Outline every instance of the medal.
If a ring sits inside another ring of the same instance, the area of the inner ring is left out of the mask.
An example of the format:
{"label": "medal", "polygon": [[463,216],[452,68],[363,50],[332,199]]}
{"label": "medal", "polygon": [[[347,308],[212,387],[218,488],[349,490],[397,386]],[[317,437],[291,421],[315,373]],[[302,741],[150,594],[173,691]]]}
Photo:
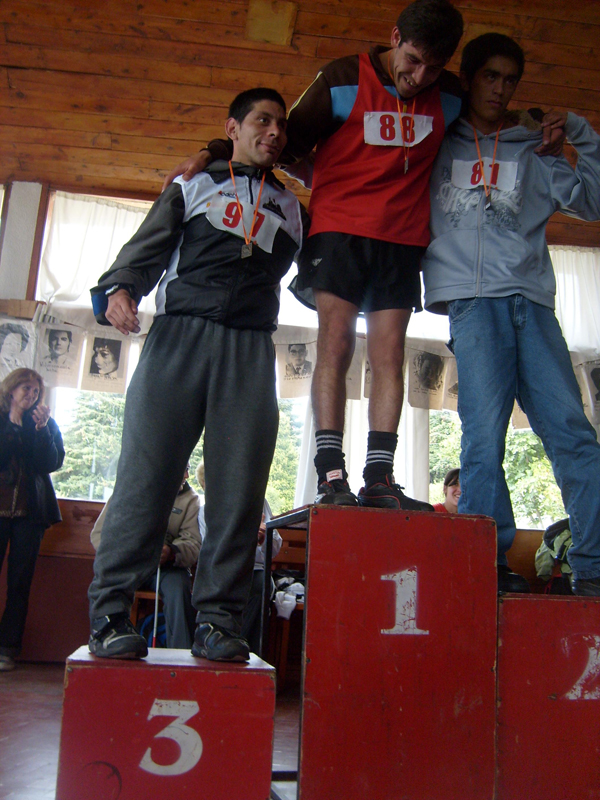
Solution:
{"label": "medal", "polygon": [[[407,174],[409,166],[409,159],[410,149],[409,145],[405,139],[402,121],[402,113],[400,107],[400,100],[397,89],[395,85],[390,65],[390,53],[388,53],[388,58],[387,62],[389,75],[396,92],[396,100],[398,112],[398,119],[402,141],[404,157],[404,174]],[[416,96],[413,98],[409,131],[413,131],[414,127],[414,123]],[[404,105],[404,113],[407,113],[407,107],[405,102]]]}
{"label": "medal", "polygon": [[266,175],[264,170],[263,175],[253,217],[249,235],[247,234],[243,219],[243,210],[241,206],[235,185],[235,179],[232,167],[232,163],[230,159],[229,164],[230,173],[237,205],[244,234],[245,243],[241,249],[241,259],[245,259],[252,256],[253,245],[251,241],[256,221],[263,189]]}
{"label": "medal", "polygon": [[480,170],[483,183],[486,200],[484,206],[484,211],[492,210],[492,181],[494,174],[494,170],[499,134],[503,124],[501,122],[496,134],[491,170],[490,185],[487,185],[484,172],[484,163],[481,155],[478,138],[477,131],[474,125],[472,125],[474,133]]}

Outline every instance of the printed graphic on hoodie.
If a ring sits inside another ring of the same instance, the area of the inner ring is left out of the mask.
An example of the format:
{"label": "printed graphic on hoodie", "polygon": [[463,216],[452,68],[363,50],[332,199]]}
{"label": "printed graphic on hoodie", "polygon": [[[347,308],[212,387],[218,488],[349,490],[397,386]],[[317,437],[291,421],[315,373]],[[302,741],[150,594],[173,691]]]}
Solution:
{"label": "printed graphic on hoodie", "polygon": [[[450,221],[453,227],[458,228],[462,216],[475,209],[485,196],[480,173],[476,184],[471,184],[468,180],[467,169],[472,176],[474,167],[479,162],[460,162],[454,161],[451,173],[447,168],[443,168],[440,186],[435,198]],[[518,216],[522,208],[523,199],[520,180],[516,178],[517,164],[513,162],[496,162],[509,167],[514,167],[512,180],[503,181],[501,185],[513,187],[505,191],[492,185],[491,194],[491,207],[484,212],[484,221],[512,231],[517,231],[520,227]],[[460,164],[457,180],[463,185],[456,185],[453,179],[455,174],[454,164]],[[486,170],[486,183],[491,175],[485,162],[489,159],[483,159]]]}

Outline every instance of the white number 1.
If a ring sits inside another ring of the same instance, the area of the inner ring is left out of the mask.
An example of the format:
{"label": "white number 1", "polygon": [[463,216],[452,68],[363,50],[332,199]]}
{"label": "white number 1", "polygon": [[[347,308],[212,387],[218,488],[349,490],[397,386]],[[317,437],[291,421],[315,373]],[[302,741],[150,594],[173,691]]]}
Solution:
{"label": "white number 1", "polygon": [[572,687],[563,697],[568,700],[600,700],[600,636],[593,634],[576,634],[562,639],[563,650],[567,656],[571,656],[571,649],[580,644],[584,644],[588,650],[588,658],[587,663],[581,675]]}
{"label": "white number 1", "polygon": [[163,700],[155,699],[147,719],[149,720],[156,716],[173,716],[177,718],[154,736],[157,738],[161,737],[173,739],[179,746],[180,752],[179,758],[172,764],[164,765],[157,764],[152,758],[151,747],[147,749],[139,765],[144,770],[155,775],[168,776],[180,775],[189,771],[198,763],[202,754],[203,746],[201,738],[197,731],[184,723],[199,712],[198,702],[192,701]]}
{"label": "white number 1", "polygon": [[417,569],[416,567],[395,573],[381,576],[381,580],[389,580],[395,582],[395,624],[393,628],[380,630],[382,634],[399,635],[403,634],[414,635],[428,635],[430,631],[418,629],[416,621],[417,611]]}

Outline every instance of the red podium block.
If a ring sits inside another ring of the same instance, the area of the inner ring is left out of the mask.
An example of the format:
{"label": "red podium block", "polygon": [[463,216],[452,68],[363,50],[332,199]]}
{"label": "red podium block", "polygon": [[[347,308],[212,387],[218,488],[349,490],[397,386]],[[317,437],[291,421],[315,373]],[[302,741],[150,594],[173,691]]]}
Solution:
{"label": "red podium block", "polygon": [[307,588],[305,611],[305,658],[299,787],[301,800],[492,800],[495,780],[495,674],[497,629],[496,538],[494,522],[488,518],[361,509],[312,507],[309,517]]}
{"label": "red podium block", "polygon": [[600,599],[532,595],[505,598],[500,602],[498,664],[498,769],[497,800],[598,800],[600,796]]}
{"label": "red podium block", "polygon": [[95,658],[82,646],[67,661],[56,800],[150,800],[154,798],[209,800],[265,800],[270,796],[275,691],[275,670],[254,655],[248,665],[216,663],[194,658],[184,650],[152,649],[147,659],[140,661],[110,660]]}

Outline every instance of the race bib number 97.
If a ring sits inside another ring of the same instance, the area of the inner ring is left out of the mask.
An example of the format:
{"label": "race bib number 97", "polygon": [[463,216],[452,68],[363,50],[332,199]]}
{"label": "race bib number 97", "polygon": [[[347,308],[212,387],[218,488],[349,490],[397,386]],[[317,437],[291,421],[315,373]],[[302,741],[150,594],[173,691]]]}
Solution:
{"label": "race bib number 97", "polygon": [[[492,165],[492,159],[485,157],[483,162],[485,181],[488,185],[503,191],[511,191],[515,188],[518,163],[514,162],[497,161]],[[483,184],[483,177],[480,161],[466,161],[454,160],[452,164],[452,184],[458,188],[465,189],[473,189]]]}
{"label": "race bib number 97", "polygon": [[398,112],[364,112],[364,139],[366,144],[394,146],[415,146],[425,139],[433,130],[433,116],[403,114],[399,116]]}
{"label": "race bib number 97", "polygon": [[[243,211],[243,225],[236,199],[218,194],[213,197],[206,213],[207,220],[216,228],[239,237],[244,241],[244,227],[249,236],[254,216],[255,206],[249,203],[239,203]],[[252,234],[252,241],[265,252],[272,253],[274,239],[281,222],[275,215],[259,210],[256,217]]]}

